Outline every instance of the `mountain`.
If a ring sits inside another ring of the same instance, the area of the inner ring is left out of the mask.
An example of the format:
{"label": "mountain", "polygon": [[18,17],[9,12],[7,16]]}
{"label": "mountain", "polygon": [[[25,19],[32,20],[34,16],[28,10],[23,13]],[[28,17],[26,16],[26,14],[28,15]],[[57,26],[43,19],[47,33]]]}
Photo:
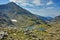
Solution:
{"label": "mountain", "polygon": [[54,18],[50,17],[46,17],[37,15],[37,17],[45,22],[48,22]]}
{"label": "mountain", "polygon": [[56,21],[60,21],[60,15],[58,16],[57,16],[52,20]]}
{"label": "mountain", "polygon": [[10,2],[10,3],[2,5],[0,5],[0,22],[1,26],[9,26],[7,25],[12,26],[18,26],[23,27],[35,25],[40,24],[45,24],[43,21],[33,14],[25,9],[19,6],[13,2]]}
{"label": "mountain", "polygon": [[60,22],[60,15],[55,17],[50,21],[51,23],[58,22],[56,23]]}

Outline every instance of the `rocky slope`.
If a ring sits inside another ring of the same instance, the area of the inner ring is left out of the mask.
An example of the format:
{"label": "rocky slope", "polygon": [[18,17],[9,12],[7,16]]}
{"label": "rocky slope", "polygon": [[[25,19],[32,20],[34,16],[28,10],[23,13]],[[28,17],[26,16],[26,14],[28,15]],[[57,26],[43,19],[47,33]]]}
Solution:
{"label": "rocky slope", "polygon": [[40,23],[44,24],[44,22],[36,17],[35,15],[24,9],[16,4],[12,2],[10,2],[10,3],[2,5],[0,5],[0,21],[1,27],[4,23],[5,26],[10,25],[11,26],[15,25],[16,26],[22,26],[20,27],[30,26],[38,24],[42,24]]}

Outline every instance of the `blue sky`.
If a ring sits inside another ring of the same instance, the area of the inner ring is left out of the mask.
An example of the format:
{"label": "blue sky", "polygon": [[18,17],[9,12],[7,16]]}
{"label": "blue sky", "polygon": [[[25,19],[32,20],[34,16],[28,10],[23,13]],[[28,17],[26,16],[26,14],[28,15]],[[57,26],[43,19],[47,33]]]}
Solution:
{"label": "blue sky", "polygon": [[0,5],[3,4],[8,3],[10,1],[8,0],[0,0]]}
{"label": "blue sky", "polygon": [[20,6],[26,9],[32,13],[35,14],[43,16],[49,16],[54,17],[58,15],[60,15],[60,0],[0,0],[0,5],[3,4],[5,4],[9,2],[14,2]]}

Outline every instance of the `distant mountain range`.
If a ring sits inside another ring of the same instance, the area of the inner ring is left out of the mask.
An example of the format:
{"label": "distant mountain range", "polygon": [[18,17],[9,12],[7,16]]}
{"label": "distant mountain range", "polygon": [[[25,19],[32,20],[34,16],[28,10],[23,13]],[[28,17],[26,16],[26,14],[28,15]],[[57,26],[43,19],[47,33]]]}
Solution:
{"label": "distant mountain range", "polygon": [[46,17],[37,15],[38,18],[46,22],[48,22],[54,18],[50,17]]}

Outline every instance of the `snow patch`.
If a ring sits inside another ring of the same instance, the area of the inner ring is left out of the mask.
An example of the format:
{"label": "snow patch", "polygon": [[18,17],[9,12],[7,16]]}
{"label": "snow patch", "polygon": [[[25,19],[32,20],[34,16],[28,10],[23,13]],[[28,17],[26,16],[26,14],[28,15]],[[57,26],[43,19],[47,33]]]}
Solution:
{"label": "snow patch", "polygon": [[11,19],[12,22],[17,22],[17,20],[15,19]]}

